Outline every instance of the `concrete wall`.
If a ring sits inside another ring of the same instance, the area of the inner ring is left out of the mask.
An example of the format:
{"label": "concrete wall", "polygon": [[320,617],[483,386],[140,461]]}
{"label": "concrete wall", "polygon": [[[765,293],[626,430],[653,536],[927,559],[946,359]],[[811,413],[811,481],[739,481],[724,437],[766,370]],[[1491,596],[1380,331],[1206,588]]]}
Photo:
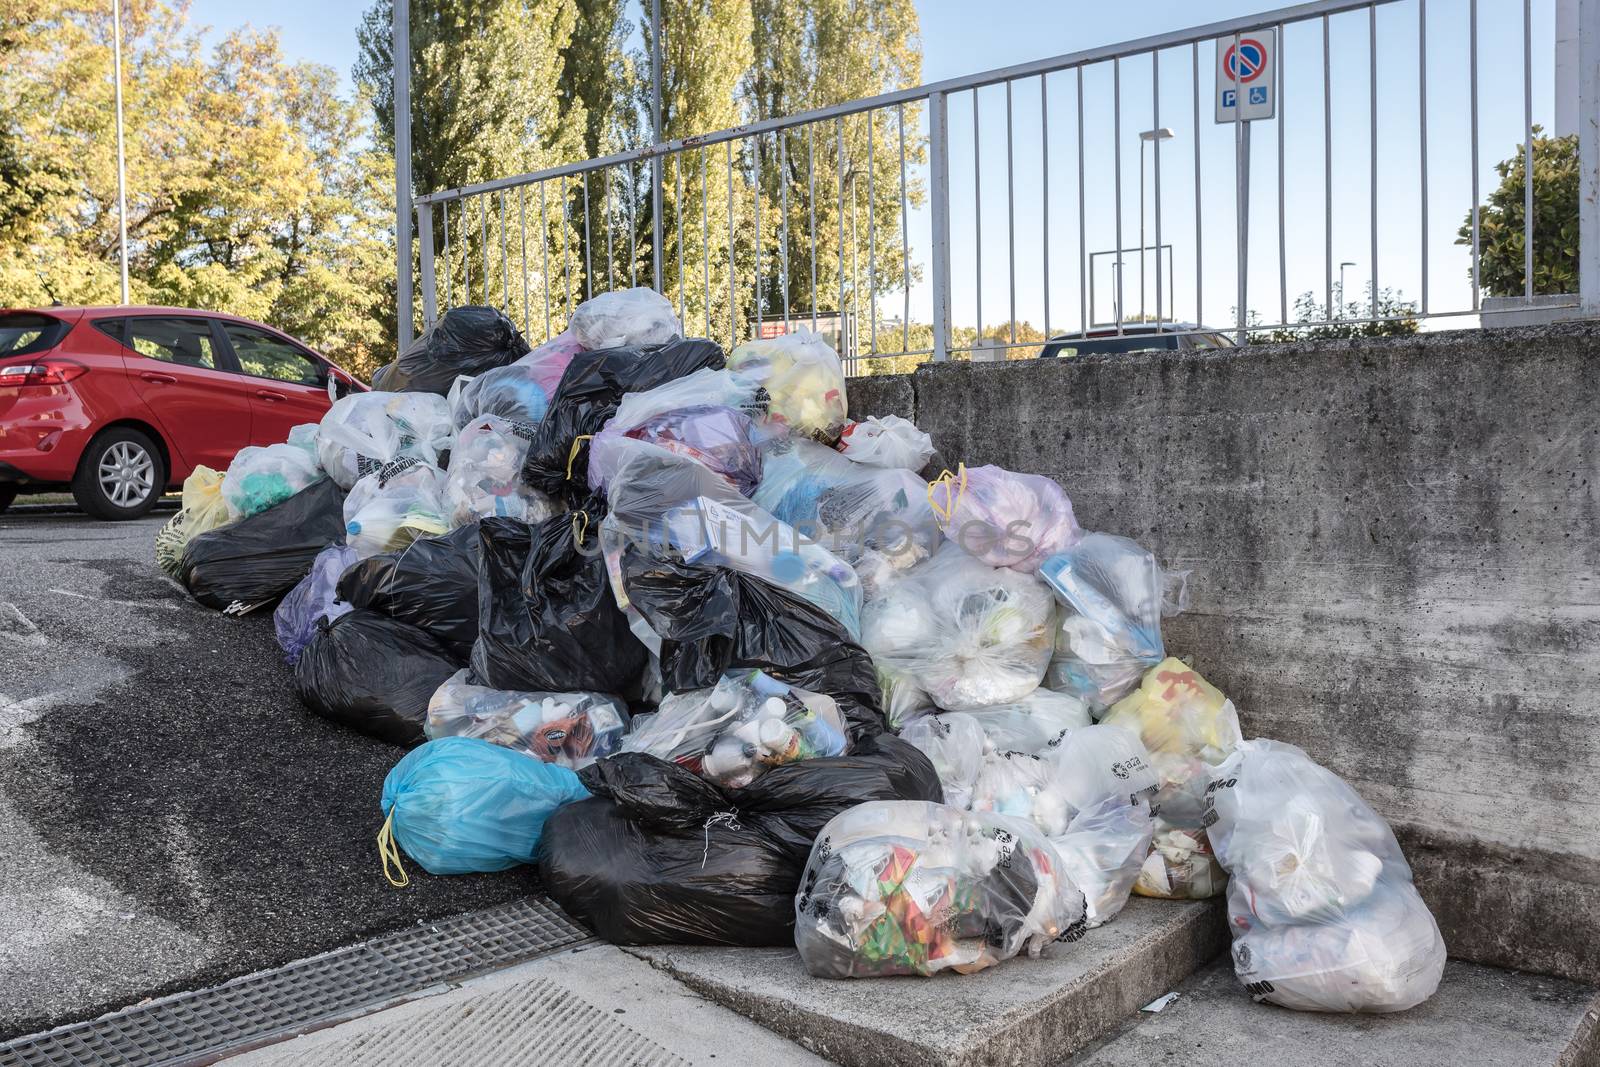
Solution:
{"label": "concrete wall", "polygon": [[928,366],[907,377],[851,382],[852,413],[899,413],[928,430],[947,459],[1048,474],[1069,491],[1083,526],[1132,536],[1192,573],[1192,610],[1167,622],[1167,644],[1235,699],[1247,734],[1294,742],[1351,782],[1395,826],[1454,956],[1600,982],[1600,423],[1600,327],[1571,325],[1250,348],[1229,352]]}

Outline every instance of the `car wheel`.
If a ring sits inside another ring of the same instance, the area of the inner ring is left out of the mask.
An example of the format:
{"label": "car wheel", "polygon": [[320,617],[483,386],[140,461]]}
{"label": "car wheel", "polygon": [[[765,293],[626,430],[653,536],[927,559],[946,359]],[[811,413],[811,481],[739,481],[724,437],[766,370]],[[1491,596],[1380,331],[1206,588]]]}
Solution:
{"label": "car wheel", "polygon": [[18,489],[16,485],[12,484],[0,484],[0,513],[4,513],[15,500],[18,494]]}
{"label": "car wheel", "polygon": [[96,437],[85,451],[72,484],[72,492],[79,506],[92,517],[113,521],[139,518],[150,511],[164,490],[167,474],[161,454],[147,435],[132,428],[121,427],[109,430]]}

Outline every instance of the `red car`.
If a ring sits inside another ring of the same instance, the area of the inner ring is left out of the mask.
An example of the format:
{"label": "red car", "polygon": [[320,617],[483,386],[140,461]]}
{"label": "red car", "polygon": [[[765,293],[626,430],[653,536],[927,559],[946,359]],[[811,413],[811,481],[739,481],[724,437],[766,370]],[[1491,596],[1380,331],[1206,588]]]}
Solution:
{"label": "red car", "polygon": [[147,513],[166,490],[180,485],[197,464],[224,471],[240,447],[284,442],[292,425],[320,420],[335,396],[367,388],[322,355],[277,330],[230,315],[173,308],[120,306],[0,310],[0,512],[20,493],[70,489],[82,509],[102,519],[132,519]]}

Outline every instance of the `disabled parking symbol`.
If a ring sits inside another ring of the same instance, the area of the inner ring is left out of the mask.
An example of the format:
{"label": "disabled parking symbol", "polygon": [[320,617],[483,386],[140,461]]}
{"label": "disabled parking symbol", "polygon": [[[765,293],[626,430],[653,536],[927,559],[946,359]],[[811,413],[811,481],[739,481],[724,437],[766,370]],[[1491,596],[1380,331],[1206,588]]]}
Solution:
{"label": "disabled parking symbol", "polygon": [[1255,105],[1267,103],[1268,97],[1268,89],[1264,86],[1251,86],[1248,91],[1248,99],[1250,104]]}

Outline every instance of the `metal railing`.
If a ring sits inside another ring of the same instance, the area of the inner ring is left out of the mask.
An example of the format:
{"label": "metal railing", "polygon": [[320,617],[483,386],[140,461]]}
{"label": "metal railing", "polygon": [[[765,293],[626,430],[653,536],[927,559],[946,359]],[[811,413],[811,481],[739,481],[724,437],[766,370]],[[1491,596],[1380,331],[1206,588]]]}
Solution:
{"label": "metal railing", "polygon": [[[1568,302],[1576,313],[1600,315],[1600,0],[1324,0],[893,92],[414,198],[422,322],[459,303],[502,306],[533,340],[560,332],[578,301],[621,284],[650,284],[672,299],[688,329],[730,343],[803,325],[824,331],[855,373],[988,352],[1032,354],[1046,338],[1150,329],[1247,335],[1384,322],[1468,325],[1483,308],[1485,139],[1535,174],[1536,112],[1544,110],[1534,74],[1555,43],[1534,41],[1553,4],[1578,17],[1579,292]],[[1513,247],[1520,222],[1524,295],[1536,296],[1535,250],[1563,236],[1540,231],[1532,181],[1524,181],[1521,220],[1501,212],[1493,221],[1496,248]],[[1242,105],[1223,118],[1214,95],[1231,86],[1241,103],[1264,40],[1277,52],[1267,70],[1273,117],[1248,121]],[[401,255],[401,331],[412,324],[411,256]],[[408,165],[399,160],[401,248],[409,248]],[[1137,224],[1130,220],[1127,160],[1138,151]],[[1345,269],[1354,265],[1366,299],[1345,294]],[[1236,81],[1218,80],[1216,64],[1232,51]],[[403,0],[396,3],[396,56],[403,54]],[[1479,64],[1483,41],[1493,41],[1493,66]]]}

